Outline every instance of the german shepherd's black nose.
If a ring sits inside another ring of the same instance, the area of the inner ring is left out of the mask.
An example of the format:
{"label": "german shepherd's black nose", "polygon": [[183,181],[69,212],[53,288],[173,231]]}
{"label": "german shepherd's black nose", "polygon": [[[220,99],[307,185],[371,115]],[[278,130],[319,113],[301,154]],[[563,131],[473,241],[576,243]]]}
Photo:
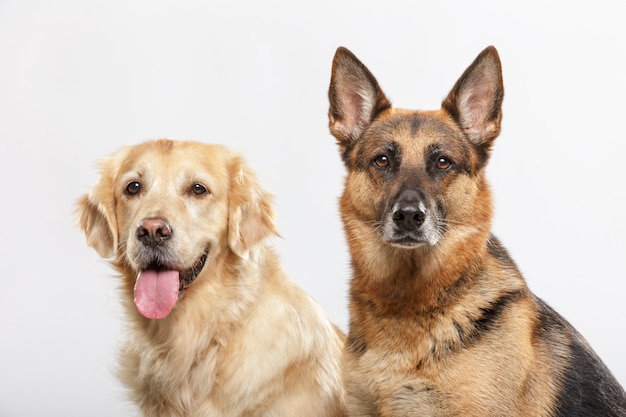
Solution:
{"label": "german shepherd's black nose", "polygon": [[136,235],[139,241],[148,246],[157,246],[168,240],[172,234],[172,230],[169,224],[164,219],[158,218],[146,218],[141,221],[137,227],[136,231]]}
{"label": "german shepherd's black nose", "polygon": [[424,223],[426,216],[424,205],[420,193],[414,190],[407,190],[401,193],[395,205],[392,217],[396,227],[404,231],[414,230],[420,227]]}

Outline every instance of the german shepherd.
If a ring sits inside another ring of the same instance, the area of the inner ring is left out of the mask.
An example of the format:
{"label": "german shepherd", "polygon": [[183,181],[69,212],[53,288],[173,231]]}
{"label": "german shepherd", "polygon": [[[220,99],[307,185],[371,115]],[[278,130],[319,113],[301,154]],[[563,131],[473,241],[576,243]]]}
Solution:
{"label": "german shepherd", "polygon": [[487,47],[463,73],[437,111],[418,111],[393,108],[370,71],[347,49],[340,47],[334,56],[329,93],[329,129],[336,139],[347,172],[340,210],[351,255],[352,273],[349,298],[350,319],[343,374],[351,416],[626,416],[626,393],[581,335],[569,323],[530,291],[508,252],[491,233],[492,202],[484,171],[500,129],[503,88],[500,59],[495,47]]}

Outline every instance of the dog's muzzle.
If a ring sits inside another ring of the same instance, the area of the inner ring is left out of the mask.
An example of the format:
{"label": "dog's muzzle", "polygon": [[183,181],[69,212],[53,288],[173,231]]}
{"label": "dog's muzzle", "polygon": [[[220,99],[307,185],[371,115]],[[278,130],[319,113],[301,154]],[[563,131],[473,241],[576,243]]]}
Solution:
{"label": "dog's muzzle", "polygon": [[402,193],[392,210],[391,216],[395,226],[399,232],[410,233],[420,228],[426,219],[426,208],[417,191],[410,190]]}
{"label": "dog's muzzle", "polygon": [[415,189],[408,189],[399,193],[393,204],[386,212],[382,224],[381,232],[384,241],[394,246],[405,248],[414,248],[424,244],[435,245],[439,240],[440,236],[438,230],[436,217],[430,209],[425,198],[422,193]]}
{"label": "dog's muzzle", "polygon": [[139,223],[136,229],[136,238],[140,244],[137,261],[139,270],[134,289],[134,301],[139,312],[145,317],[151,319],[163,319],[169,315],[178,299],[182,298],[186,289],[193,283],[202,270],[208,257],[208,249],[199,254],[194,264],[189,267],[180,267],[180,261],[171,251],[168,244],[173,237],[174,232],[172,226],[165,220],[161,218],[146,218]]}

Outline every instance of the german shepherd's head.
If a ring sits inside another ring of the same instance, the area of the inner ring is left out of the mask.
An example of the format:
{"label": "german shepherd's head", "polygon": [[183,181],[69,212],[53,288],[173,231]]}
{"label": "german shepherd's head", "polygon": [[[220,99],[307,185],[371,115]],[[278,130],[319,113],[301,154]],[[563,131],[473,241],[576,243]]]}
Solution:
{"label": "german shepherd's head", "polygon": [[393,108],[370,71],[346,48],[340,47],[334,56],[329,94],[329,126],[338,143],[343,161],[348,171],[344,192],[340,202],[342,216],[354,262],[371,271],[383,259],[389,259],[394,252],[405,258],[407,249],[421,258],[436,258],[449,263],[452,246],[466,245],[464,252],[471,254],[488,239],[491,219],[491,197],[484,176],[484,170],[494,141],[500,131],[503,90],[500,59],[494,46],[483,50],[456,83],[437,111],[408,110]]}

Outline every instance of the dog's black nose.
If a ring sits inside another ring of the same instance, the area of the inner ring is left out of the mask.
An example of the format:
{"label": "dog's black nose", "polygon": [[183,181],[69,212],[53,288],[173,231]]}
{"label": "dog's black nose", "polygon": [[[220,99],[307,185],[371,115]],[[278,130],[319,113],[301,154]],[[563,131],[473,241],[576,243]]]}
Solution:
{"label": "dog's black nose", "polygon": [[136,235],[139,241],[148,246],[157,246],[170,239],[172,232],[171,226],[164,220],[160,218],[146,218],[141,221],[136,230]]}
{"label": "dog's black nose", "polygon": [[394,210],[392,216],[394,222],[397,227],[402,230],[413,230],[419,228],[424,223],[426,216],[426,210],[419,193],[413,190],[409,190],[402,193],[394,206]]}

